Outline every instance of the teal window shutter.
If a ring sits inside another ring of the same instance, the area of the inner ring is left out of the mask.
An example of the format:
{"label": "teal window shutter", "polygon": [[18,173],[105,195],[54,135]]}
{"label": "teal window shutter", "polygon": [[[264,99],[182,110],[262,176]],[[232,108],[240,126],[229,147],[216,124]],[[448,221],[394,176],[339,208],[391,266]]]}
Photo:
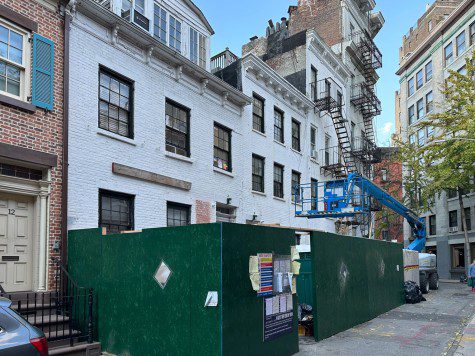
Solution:
{"label": "teal window shutter", "polygon": [[53,103],[54,93],[53,88],[54,84],[54,42],[35,33],[33,35],[33,53],[32,76],[32,105],[49,110],[53,110]]}

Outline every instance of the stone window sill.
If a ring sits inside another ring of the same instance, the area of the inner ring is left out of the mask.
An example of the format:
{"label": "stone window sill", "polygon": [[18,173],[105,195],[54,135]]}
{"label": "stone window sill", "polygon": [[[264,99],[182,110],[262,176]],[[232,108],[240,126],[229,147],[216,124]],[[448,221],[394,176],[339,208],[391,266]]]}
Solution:
{"label": "stone window sill", "polygon": [[137,146],[136,142],[132,139],[110,132],[109,131],[98,128],[97,134],[102,136],[106,137],[125,143],[133,146]]}
{"label": "stone window sill", "polygon": [[194,163],[194,159],[184,156],[170,152],[166,151],[165,154],[166,157],[170,158],[184,162],[191,164]]}
{"label": "stone window sill", "polygon": [[226,171],[217,167],[214,167],[213,165],[213,171],[220,174],[233,178],[234,178],[234,174],[232,172]]}
{"label": "stone window sill", "polygon": [[35,113],[37,108],[36,106],[30,103],[19,100],[6,95],[0,94],[0,103],[25,111],[31,113]]}
{"label": "stone window sill", "polygon": [[291,147],[291,151],[302,156],[303,155],[301,151],[298,151],[292,148]]}
{"label": "stone window sill", "polygon": [[288,147],[282,142],[280,142],[276,140],[274,140],[275,143],[285,148]]}
{"label": "stone window sill", "polygon": [[253,132],[260,135],[264,137],[268,137],[267,136],[266,134],[261,132],[254,129],[252,129]]}
{"label": "stone window sill", "polygon": [[273,199],[278,201],[286,203],[285,202],[287,201],[283,198],[282,198],[274,196]]}
{"label": "stone window sill", "polygon": [[252,192],[253,194],[265,197],[267,196],[266,193],[252,190]]}

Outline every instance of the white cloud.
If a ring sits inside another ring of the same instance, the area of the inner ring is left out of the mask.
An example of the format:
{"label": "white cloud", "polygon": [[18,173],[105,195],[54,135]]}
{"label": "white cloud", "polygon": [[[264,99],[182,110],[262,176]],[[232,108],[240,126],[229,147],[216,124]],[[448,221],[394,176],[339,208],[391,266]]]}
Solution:
{"label": "white cloud", "polygon": [[392,122],[388,122],[386,123],[385,123],[382,129],[382,132],[387,134],[388,133],[392,130],[393,124]]}

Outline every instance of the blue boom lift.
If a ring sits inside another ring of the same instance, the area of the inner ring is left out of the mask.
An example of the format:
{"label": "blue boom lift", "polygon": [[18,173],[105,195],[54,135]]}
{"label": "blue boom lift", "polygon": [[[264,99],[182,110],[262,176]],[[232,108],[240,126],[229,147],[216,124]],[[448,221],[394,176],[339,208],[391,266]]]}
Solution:
{"label": "blue boom lift", "polygon": [[[423,293],[428,293],[430,289],[438,289],[439,285],[435,255],[431,254],[420,253],[424,249],[426,241],[426,228],[424,218],[419,218],[417,214],[398,201],[387,192],[369,180],[356,173],[350,173],[347,178],[324,182],[315,182],[301,185],[294,190],[295,212],[295,217],[318,218],[369,217],[375,204],[382,204],[406,219],[411,226],[414,239],[407,249],[419,252],[419,265],[420,285]],[[369,219],[360,219],[361,222]]]}
{"label": "blue boom lift", "polygon": [[[295,213],[296,217],[316,218],[329,218],[352,217],[363,214],[371,214],[372,206],[377,202],[389,208],[406,219],[411,226],[414,240],[409,246],[408,249],[420,252],[424,249],[426,240],[426,228],[424,218],[420,218],[411,210],[398,201],[383,189],[379,187],[369,180],[356,173],[350,173],[346,179],[342,179],[325,182],[319,182],[300,185],[299,189],[294,189],[295,199]],[[308,198],[308,192],[310,192],[310,198]]]}

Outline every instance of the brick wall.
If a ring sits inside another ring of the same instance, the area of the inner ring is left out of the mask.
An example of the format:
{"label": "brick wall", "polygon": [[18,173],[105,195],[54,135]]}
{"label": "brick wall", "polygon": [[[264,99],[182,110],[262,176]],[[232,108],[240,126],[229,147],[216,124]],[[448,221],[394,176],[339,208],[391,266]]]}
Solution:
{"label": "brick wall", "polygon": [[204,201],[198,200],[196,202],[196,223],[199,224],[203,224],[212,222],[211,219],[211,212],[212,214],[211,208],[211,204],[212,203]]}
{"label": "brick wall", "polygon": [[[374,183],[386,190],[392,196],[401,201],[403,200],[402,190],[402,164],[394,153],[385,156],[382,162],[374,165]],[[404,220],[401,216],[395,213],[391,210],[385,207],[384,206],[382,211],[376,213],[375,222],[375,235],[376,239],[382,239],[382,230],[388,229],[389,235],[389,239],[403,243],[404,239],[403,226]],[[387,174],[386,180],[383,180],[382,170],[386,170]],[[383,215],[387,216],[387,224],[383,220]]]}
{"label": "brick wall", "polygon": [[429,22],[432,22],[432,30],[434,30],[437,25],[444,20],[445,16],[453,12],[458,5],[465,0],[436,0],[417,21],[417,25],[415,27],[411,27],[407,35],[403,36],[403,43],[400,49],[400,62],[408,53],[415,52],[413,51],[419,47],[419,45],[427,39],[431,33],[429,30]]}
{"label": "brick wall", "polygon": [[[54,106],[52,112],[46,112],[42,109],[37,109],[34,114],[0,104],[0,142],[57,155],[59,165],[51,170],[51,183],[49,233],[49,256],[60,256],[52,250],[52,245],[61,239],[62,172],[63,112],[62,100],[63,96],[63,60],[64,26],[63,19],[58,10],[54,11],[41,5],[37,2],[32,0],[0,0],[0,4],[5,6],[38,23],[38,34],[50,39],[55,43],[54,78]],[[53,270],[49,267],[49,285],[52,286],[53,276]],[[51,259],[49,262],[51,267]]]}
{"label": "brick wall", "polygon": [[340,0],[298,0],[298,6],[291,7],[290,11],[289,26],[290,34],[293,35],[307,29],[314,29],[325,41],[330,47],[337,43],[341,42],[342,36],[342,13]]}

